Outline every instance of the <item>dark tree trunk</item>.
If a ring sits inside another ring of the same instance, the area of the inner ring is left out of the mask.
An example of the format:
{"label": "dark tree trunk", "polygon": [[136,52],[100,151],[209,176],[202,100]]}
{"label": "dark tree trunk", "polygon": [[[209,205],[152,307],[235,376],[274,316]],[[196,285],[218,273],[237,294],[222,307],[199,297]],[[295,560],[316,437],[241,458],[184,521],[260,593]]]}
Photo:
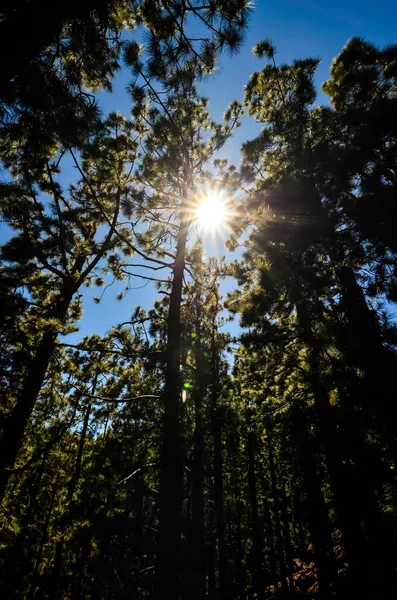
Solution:
{"label": "dark tree trunk", "polygon": [[185,265],[186,242],[188,230],[188,222],[182,221],[179,229],[169,308],[167,328],[166,369],[163,397],[164,408],[159,497],[159,519],[156,552],[154,586],[152,600],[177,600],[179,596],[181,566],[180,561],[180,554],[182,519],[183,485],[183,466],[180,415],[181,394],[180,375],[181,345],[181,304],[183,281]]}
{"label": "dark tree trunk", "polygon": [[263,540],[264,536],[263,527],[263,521],[259,518],[259,513],[257,495],[257,486],[255,453],[256,439],[256,435],[253,431],[249,431],[247,438],[248,466],[248,479],[252,518],[251,522],[252,528],[251,532],[252,542],[252,567],[254,590],[258,599],[261,600],[264,598],[265,590],[265,583],[263,563],[264,557]]}
{"label": "dark tree trunk", "polygon": [[226,540],[223,489],[223,464],[222,441],[222,422],[218,404],[219,404],[218,392],[219,384],[219,367],[217,354],[217,350],[215,346],[215,324],[214,322],[212,336],[212,357],[211,361],[212,375],[211,404],[211,420],[214,454],[214,475],[213,492],[216,522],[216,533],[218,552],[218,595],[220,599],[226,597],[227,591]]}
{"label": "dark tree trunk", "polygon": [[328,600],[336,586],[337,578],[337,571],[334,559],[332,539],[328,518],[328,513],[321,487],[321,484],[314,458],[314,450],[313,443],[309,435],[307,419],[303,407],[297,402],[293,405],[292,414],[293,433],[297,446],[300,466],[302,471],[306,499],[308,524],[313,546],[314,559],[316,564],[319,588],[319,599]]}
{"label": "dark tree trunk", "polygon": [[[35,510],[39,500],[38,498],[47,458],[47,453],[45,453],[42,458],[35,474],[32,488],[29,494],[29,503],[25,514],[20,525],[21,529],[16,537],[11,549],[7,553],[7,557],[2,566],[2,572],[0,591],[0,597],[16,598],[21,597],[21,592],[34,569],[33,565],[34,561],[33,551],[36,546],[37,539],[32,536],[30,524],[35,522]],[[13,590],[13,594],[11,596],[11,590]]]}
{"label": "dark tree trunk", "polygon": [[[10,476],[10,470],[14,465],[17,454],[21,447],[26,427],[33,411],[34,405],[42,387],[51,358],[55,348],[57,333],[49,332],[43,335],[36,351],[30,363],[28,371],[24,379],[13,411],[6,423],[0,445],[0,503],[4,496]],[[48,317],[64,322],[75,290],[70,289],[64,292],[51,312]]]}
{"label": "dark tree trunk", "polygon": [[376,592],[382,597],[387,598],[390,589],[395,586],[396,534],[396,530],[385,529],[376,498],[376,490],[380,491],[388,476],[385,472],[382,459],[366,442],[364,438],[363,428],[373,428],[372,415],[377,419],[385,442],[395,463],[397,459],[396,433],[395,422],[397,414],[395,403],[390,401],[390,390],[394,384],[394,372],[397,365],[397,355],[383,345],[380,325],[374,312],[369,309],[362,288],[358,283],[354,271],[348,267],[341,267],[336,270],[341,288],[341,300],[340,304],[346,323],[339,333],[347,363],[359,367],[362,374],[359,378],[346,377],[344,388],[338,391],[344,410],[344,421],[348,448],[357,470],[357,487],[361,503],[360,507],[366,526],[368,541],[368,554],[377,574]]}
{"label": "dark tree trunk", "polygon": [[293,551],[290,528],[290,515],[289,504],[286,492],[285,488],[280,492],[281,506],[281,516],[283,525],[282,529],[283,533],[287,571],[290,591],[290,596],[293,597],[295,593],[295,587],[293,575],[294,570],[293,555]]}
{"label": "dark tree trunk", "polygon": [[29,592],[27,596],[28,600],[32,600],[35,595],[35,590],[38,582],[39,576],[39,570],[42,558],[45,543],[48,535],[48,531],[49,525],[52,515],[56,495],[58,490],[59,473],[55,482],[52,487],[52,491],[51,495],[50,502],[46,516],[44,525],[36,558],[34,570],[32,576],[32,580]]}
{"label": "dark tree trunk", "polygon": [[395,352],[383,345],[381,329],[377,317],[374,312],[369,309],[362,289],[352,269],[348,267],[339,267],[336,272],[341,288],[341,298],[340,307],[345,318],[345,322],[338,333],[338,337],[347,363],[359,367],[363,372],[363,376],[353,384],[355,391],[353,398],[354,404],[364,410],[367,415],[369,410],[377,418],[394,461],[397,466],[397,436],[394,424],[397,417],[396,402],[390,402],[390,390],[394,383],[393,375],[397,365],[397,356]]}
{"label": "dark tree trunk", "polygon": [[[83,454],[91,411],[91,403],[88,403],[84,416],[83,427],[81,432],[77,454],[76,458],[75,467],[69,482],[67,492],[65,511],[61,519],[60,528],[60,537],[56,544],[54,560],[51,577],[51,597],[55,599],[61,591],[63,594],[65,590],[61,587],[62,575],[63,552],[65,535],[70,519],[68,513],[68,509],[79,481],[81,472]],[[96,373],[91,390],[91,394],[95,394],[98,376]]]}
{"label": "dark tree trunk", "polygon": [[285,560],[284,548],[281,524],[281,514],[279,493],[277,487],[277,480],[275,468],[272,435],[272,431],[270,423],[268,421],[267,442],[268,458],[269,462],[270,484],[270,489],[273,500],[274,514],[275,532],[280,578],[282,593],[284,598],[289,598],[288,575]]}
{"label": "dark tree trunk", "polygon": [[310,378],[310,383],[313,394],[320,427],[321,439],[325,453],[328,471],[335,500],[336,509],[339,517],[339,521],[349,566],[349,579],[352,590],[359,591],[362,599],[370,597],[370,587],[367,580],[362,577],[363,569],[367,573],[372,573],[372,568],[365,547],[365,539],[360,512],[362,500],[357,493],[356,474],[351,464],[350,456],[346,455],[345,433],[336,427],[334,414],[329,401],[328,391],[320,380],[319,358],[321,354],[321,348],[312,332],[309,317],[302,304],[297,304],[299,322],[306,342],[310,350],[309,361],[311,369]]}
{"label": "dark tree trunk", "polygon": [[236,555],[236,576],[237,580],[236,584],[236,588],[238,592],[238,596],[239,600],[245,600],[246,578],[246,574],[243,562],[244,556],[242,541],[241,523],[242,519],[241,511],[237,507],[237,518],[235,535]]}
{"label": "dark tree trunk", "polygon": [[207,595],[210,600],[215,600],[216,596],[215,565],[216,567],[216,554],[215,550],[216,546],[216,540],[215,519],[214,510],[211,505],[209,512],[209,531],[206,545],[205,558],[206,570],[208,583],[207,588]]}
{"label": "dark tree trunk", "polygon": [[202,396],[204,392],[204,357],[201,348],[200,323],[196,327],[197,338],[195,342],[196,350],[196,371],[195,382],[191,396],[195,409],[195,425],[193,441],[193,454],[191,468],[192,496],[192,504],[191,527],[188,554],[190,561],[188,572],[188,580],[187,597],[192,600],[198,600],[205,596],[204,557],[204,509],[203,468],[204,438]]}
{"label": "dark tree trunk", "polygon": [[262,459],[260,467],[260,474],[262,490],[263,504],[263,512],[266,525],[267,539],[269,547],[269,561],[271,582],[274,586],[276,591],[274,597],[279,598],[280,596],[278,584],[277,565],[277,561],[274,543],[274,539],[273,522],[269,506],[268,499],[269,493],[268,484],[266,481],[263,467],[264,459]]}

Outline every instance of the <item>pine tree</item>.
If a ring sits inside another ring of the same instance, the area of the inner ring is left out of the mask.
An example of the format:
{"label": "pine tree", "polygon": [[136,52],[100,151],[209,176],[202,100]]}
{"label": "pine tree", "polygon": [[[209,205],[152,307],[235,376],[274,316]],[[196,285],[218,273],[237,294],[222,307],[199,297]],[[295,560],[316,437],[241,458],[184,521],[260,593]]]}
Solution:
{"label": "pine tree", "polygon": [[[58,335],[72,330],[80,311],[79,300],[74,297],[79,289],[93,279],[105,258],[122,242],[116,233],[122,201],[128,194],[131,180],[129,172],[136,153],[136,142],[129,136],[131,125],[119,115],[112,115],[81,150],[82,162],[78,160],[74,150],[70,150],[70,154],[80,174],[80,180],[67,191],[62,188],[56,177],[59,171],[59,160],[47,162],[47,173],[34,184],[27,173],[19,174],[19,169],[15,166],[15,177],[19,176],[19,182],[3,184],[1,189],[3,213],[8,223],[18,233],[2,246],[2,257],[6,264],[5,276],[15,280],[16,294],[20,294],[24,288],[29,292],[28,308],[19,324],[19,334],[15,341],[14,362],[22,363],[16,380],[15,372],[10,373],[12,378],[8,392],[8,402],[14,401],[3,429],[1,458],[1,495],[4,495],[9,476],[8,470],[12,468],[23,439],[24,431],[45,378]],[[101,226],[106,228],[102,238],[97,237]]]}
{"label": "pine tree", "polygon": [[[181,312],[182,294],[186,263],[187,242],[194,220],[200,186],[205,184],[205,166],[212,156],[225,142],[237,122],[240,108],[234,103],[227,112],[224,125],[217,125],[211,121],[207,112],[207,102],[196,93],[188,73],[185,79],[170,82],[177,90],[164,98],[150,86],[146,97],[142,98],[139,117],[142,121],[142,131],[146,129],[145,152],[137,177],[143,187],[137,194],[142,203],[139,213],[150,225],[147,231],[138,236],[142,250],[151,255],[151,261],[158,264],[158,268],[171,268],[172,272],[167,313],[166,348],[166,366],[163,395],[164,411],[164,423],[159,504],[159,531],[155,588],[155,593],[163,597],[166,589],[170,598],[177,597],[180,577],[180,549],[183,490],[183,459],[181,421],[181,389],[180,368],[182,352],[182,331]],[[136,76],[143,76],[138,56],[135,68]],[[136,96],[138,90],[135,86],[132,91]]]}
{"label": "pine tree", "polygon": [[[123,60],[127,59],[136,43],[125,41],[126,34],[135,36],[141,27],[148,31],[147,56],[147,73],[161,78],[166,71],[178,78],[183,70],[195,77],[200,73],[204,76],[214,69],[218,52],[225,48],[237,50],[243,38],[249,12],[249,2],[237,0],[229,2],[216,1],[206,5],[196,1],[120,0],[91,0],[60,2],[54,8],[49,0],[6,2],[2,3],[0,25],[0,48],[2,55],[10,57],[3,61],[0,70],[0,118],[1,136],[7,137],[9,146],[18,153],[20,162],[40,173],[57,150],[80,144],[100,117],[95,93],[102,89],[111,90],[113,79]],[[204,26],[206,34],[199,40],[188,32],[198,26]]]}
{"label": "pine tree", "polygon": [[[378,433],[382,438],[386,423],[375,404],[372,390],[367,388],[368,402],[363,397],[363,385],[354,377],[352,386],[337,387],[357,361],[360,351],[344,341],[342,323],[349,328],[354,344],[360,339],[359,328],[380,332],[379,318],[367,307],[364,292],[358,283],[359,271],[369,259],[363,246],[358,245],[353,230],[345,226],[345,214],[337,209],[336,199],[346,193],[343,184],[337,189],[328,185],[330,175],[324,163],[325,150],[338,130],[337,117],[327,110],[310,108],[315,98],[312,79],[317,62],[313,60],[297,61],[292,65],[276,66],[273,48],[269,42],[262,42],[255,50],[260,55],[266,55],[271,63],[263,71],[252,76],[246,92],[248,110],[265,125],[259,137],[245,145],[245,175],[255,179],[256,184],[251,193],[251,205],[258,208],[246,260],[256,261],[257,271],[240,273],[250,291],[243,309],[245,323],[258,325],[271,331],[265,320],[295,315],[296,333],[306,348],[310,374],[308,378],[316,404],[327,461],[351,568],[351,576],[358,586],[362,581],[360,572],[367,556],[361,553],[365,543],[362,522],[366,521],[366,535],[377,537],[382,528],[375,492],[381,459],[375,455],[368,436],[374,417],[378,420]],[[334,385],[338,390],[339,413],[332,406],[331,395]],[[376,350],[378,358],[385,355],[380,338]],[[385,560],[383,556],[376,567],[379,579]],[[369,379],[371,370],[368,363],[360,363]],[[362,505],[362,517],[358,519],[357,504]],[[334,172],[333,184],[338,182],[338,172]],[[360,493],[354,501],[354,495],[360,488]],[[371,459],[363,462],[366,453]],[[353,472],[348,464],[356,465]]]}
{"label": "pine tree", "polygon": [[[44,36],[38,27],[33,44],[0,70],[15,81],[15,94],[24,94],[24,110],[4,119],[0,139],[8,172],[1,186],[1,211],[11,233],[1,250],[1,417],[4,499],[0,505],[0,576],[2,596],[9,598],[229,598],[320,599],[360,597],[367,600],[387,600],[395,584],[396,516],[394,403],[390,401],[395,361],[395,333],[382,309],[383,300],[393,301],[395,250],[393,235],[394,154],[395,46],[380,50],[361,40],[351,40],[335,60],[325,89],[334,104],[330,107],[315,106],[314,76],[317,60],[309,59],[278,66],[271,42],[258,43],[256,53],[267,62],[245,88],[245,108],[264,128],[258,137],[244,145],[241,171],[214,157],[238,124],[242,107],[233,102],[221,125],[210,120],[208,102],[197,93],[197,81],[212,71],[222,48],[236,49],[243,37],[247,2],[151,2],[59,5]],[[151,285],[157,294],[153,307],[135,307],[129,319],[102,336],[94,335],[73,343],[65,334],[76,331],[81,313],[81,295],[88,284],[103,288],[113,279],[126,282],[118,298],[125,303],[134,277]],[[205,260],[196,221],[196,207],[207,189],[218,186],[239,200],[227,248],[244,245],[244,255],[231,266],[223,260]],[[121,51],[133,78],[131,121],[115,113],[101,120],[87,87],[109,85]],[[44,97],[32,95],[26,73],[27,62],[53,86],[60,77],[65,86]],[[70,100],[70,132],[50,118],[47,137],[35,126]],[[149,30],[143,45],[121,40],[121,30],[132,19]],[[28,18],[34,7],[23,2],[3,9],[7,19]],[[239,316],[242,329],[237,340],[228,333],[226,309]],[[188,37],[189,26],[198,21],[210,27],[204,40]],[[221,283],[230,273],[236,277],[236,289],[224,303]],[[72,165],[78,177],[69,187],[62,184],[63,171]],[[87,52],[80,65],[66,64],[86,48]],[[8,85],[7,109],[17,107]]]}

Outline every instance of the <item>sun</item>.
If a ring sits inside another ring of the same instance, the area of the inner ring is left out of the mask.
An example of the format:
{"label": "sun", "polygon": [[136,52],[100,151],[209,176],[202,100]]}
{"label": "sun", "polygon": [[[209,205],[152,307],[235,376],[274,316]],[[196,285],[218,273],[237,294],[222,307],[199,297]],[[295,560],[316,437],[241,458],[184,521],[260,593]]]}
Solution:
{"label": "sun", "polygon": [[196,209],[195,214],[197,222],[204,229],[217,229],[225,225],[228,214],[228,208],[224,198],[219,194],[213,193],[205,196],[201,199]]}

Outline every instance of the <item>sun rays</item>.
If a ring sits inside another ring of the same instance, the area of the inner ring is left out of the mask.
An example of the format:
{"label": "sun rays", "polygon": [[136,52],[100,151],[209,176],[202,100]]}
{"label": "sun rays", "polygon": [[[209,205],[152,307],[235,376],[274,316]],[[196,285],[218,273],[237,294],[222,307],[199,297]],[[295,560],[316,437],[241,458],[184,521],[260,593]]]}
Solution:
{"label": "sun rays", "polygon": [[196,206],[194,210],[194,215],[196,223],[199,229],[205,232],[209,231],[214,232],[219,231],[226,228],[229,220],[231,216],[231,212],[227,200],[222,192],[215,191],[211,191],[202,194],[199,198]]}

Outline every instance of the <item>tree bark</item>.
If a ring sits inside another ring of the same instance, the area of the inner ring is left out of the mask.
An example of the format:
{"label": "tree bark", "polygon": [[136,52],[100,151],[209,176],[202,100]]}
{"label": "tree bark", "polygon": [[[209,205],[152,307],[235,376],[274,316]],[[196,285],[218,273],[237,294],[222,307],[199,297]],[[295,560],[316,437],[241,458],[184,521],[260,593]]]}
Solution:
{"label": "tree bark", "polygon": [[393,375],[397,365],[397,354],[383,345],[381,331],[376,315],[368,307],[362,288],[358,283],[354,271],[348,267],[340,267],[335,271],[341,287],[341,307],[347,323],[337,333],[342,346],[342,350],[348,363],[357,366],[364,371],[360,380],[353,383],[356,389],[353,400],[357,406],[371,412],[377,419],[384,433],[384,438],[389,447],[392,458],[397,467],[397,441],[396,430],[394,425],[397,415],[396,403],[390,401],[390,389],[394,384]]}
{"label": "tree bark", "polygon": [[321,483],[318,475],[314,457],[313,443],[309,435],[307,419],[302,406],[296,401],[292,409],[292,419],[293,433],[297,446],[300,465],[302,472],[305,489],[308,521],[310,534],[313,545],[314,558],[317,568],[320,600],[327,600],[332,596],[332,592],[337,586],[337,571],[334,558],[332,538],[328,518],[328,513],[321,487]]}
{"label": "tree bark", "polygon": [[251,517],[252,555],[252,567],[254,590],[258,599],[261,600],[264,598],[265,590],[265,583],[263,562],[264,558],[263,537],[263,522],[259,517],[259,513],[257,495],[257,486],[255,452],[256,435],[253,431],[249,431],[247,437],[248,467],[248,479],[251,509]]}
{"label": "tree bark", "polygon": [[212,356],[211,360],[212,376],[211,403],[211,420],[214,454],[214,478],[213,489],[216,523],[216,533],[218,552],[218,595],[220,599],[226,597],[227,591],[226,540],[223,491],[223,464],[222,441],[222,424],[218,406],[219,400],[218,396],[219,380],[219,368],[217,354],[217,350],[215,346],[215,322],[213,325],[211,350]]}
{"label": "tree bark", "polygon": [[280,598],[280,592],[278,584],[277,566],[276,551],[275,553],[274,538],[273,523],[268,500],[269,491],[268,484],[265,479],[264,469],[263,467],[264,459],[262,459],[260,467],[260,475],[263,494],[263,511],[265,522],[266,522],[267,538],[269,546],[269,561],[271,581],[275,588],[275,598]]}
{"label": "tree bark", "polygon": [[216,544],[216,530],[214,510],[211,505],[209,516],[209,527],[208,540],[206,544],[206,549],[205,556],[207,579],[208,583],[207,588],[207,595],[210,600],[215,600],[216,596],[215,565],[216,567],[216,554],[215,550]]}
{"label": "tree bark", "polygon": [[271,425],[268,421],[267,442],[267,446],[269,463],[270,483],[271,494],[273,498],[275,531],[277,551],[280,575],[282,593],[284,598],[289,598],[288,575],[285,560],[284,548],[280,516],[281,516],[279,495],[277,487],[277,480],[275,468]]}
{"label": "tree bark", "polygon": [[[0,502],[3,499],[15,460],[22,444],[25,431],[36,401],[42,387],[51,358],[55,348],[57,332],[47,332],[42,337],[38,347],[30,363],[28,372],[25,376],[13,411],[6,423],[3,435],[0,444]],[[65,319],[75,290],[70,288],[65,290],[48,316],[63,322]]]}
{"label": "tree bark", "polygon": [[182,521],[183,481],[183,466],[180,415],[181,394],[180,371],[181,349],[181,302],[185,264],[186,244],[188,229],[188,222],[183,219],[178,230],[176,256],[173,268],[173,276],[167,325],[166,370],[163,397],[164,407],[159,498],[159,519],[156,552],[154,584],[152,596],[153,600],[177,600],[179,596],[181,567],[180,562],[180,552]]}
{"label": "tree bark", "polygon": [[[198,322],[196,328],[195,352],[196,356],[196,372],[193,390],[190,396],[194,403],[195,411],[195,426],[193,440],[193,454],[191,468],[192,496],[192,507],[190,541],[188,551],[190,565],[189,566],[187,597],[192,600],[198,600],[205,596],[204,558],[203,554],[204,550],[204,507],[203,470],[204,439],[202,398],[204,391],[204,381],[203,377],[205,367],[203,354],[201,348],[200,322]],[[200,314],[197,319],[200,320]]]}
{"label": "tree bark", "polygon": [[28,600],[33,600],[35,593],[35,589],[38,581],[39,575],[39,569],[41,561],[45,543],[47,537],[49,526],[50,521],[52,516],[52,512],[54,507],[55,499],[58,489],[59,474],[58,474],[55,482],[52,486],[52,490],[50,502],[46,516],[43,531],[40,540],[39,548],[37,554],[34,570],[32,576],[32,580],[29,592],[27,596]]}
{"label": "tree bark", "polygon": [[[91,403],[89,402],[86,409],[75,462],[75,467],[68,485],[65,509],[61,519],[60,528],[60,538],[56,544],[54,561],[51,576],[51,597],[55,599],[58,597],[62,574],[62,568],[64,541],[66,531],[70,518],[68,514],[68,510],[79,481],[81,473],[83,454],[91,411]],[[90,394],[94,395],[95,393],[98,377],[96,372]]]}
{"label": "tree bark", "polygon": [[365,549],[365,539],[360,514],[360,508],[362,500],[357,493],[356,474],[352,467],[350,458],[345,451],[346,446],[344,431],[336,427],[334,414],[330,405],[328,393],[319,376],[319,358],[321,354],[321,347],[312,332],[309,317],[303,305],[299,303],[297,307],[298,317],[304,338],[309,347],[310,383],[313,394],[321,432],[321,441],[323,445],[329,474],[348,562],[349,566],[349,577],[351,589],[359,592],[362,599],[370,597],[370,587],[367,580],[362,577],[363,569],[367,573],[371,573],[372,567]]}

